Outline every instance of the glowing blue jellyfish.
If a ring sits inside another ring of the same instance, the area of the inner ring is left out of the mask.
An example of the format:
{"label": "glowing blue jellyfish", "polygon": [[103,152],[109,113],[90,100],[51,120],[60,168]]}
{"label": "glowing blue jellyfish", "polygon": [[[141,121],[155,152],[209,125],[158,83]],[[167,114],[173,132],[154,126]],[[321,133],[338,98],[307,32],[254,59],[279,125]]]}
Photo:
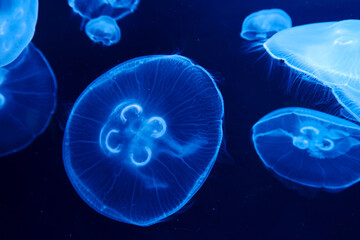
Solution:
{"label": "glowing blue jellyfish", "polygon": [[291,68],[305,75],[311,77],[306,79],[331,88],[335,96],[341,105],[360,122],[360,24],[360,20],[345,20],[338,22],[329,22],[310,24],[296,27],[284,30],[276,34],[264,43],[264,47],[269,54],[275,59],[281,59]]}
{"label": "glowing blue jellyfish", "polygon": [[96,18],[89,21],[86,25],[85,30],[87,35],[92,41],[96,43],[100,43],[106,46],[110,46],[111,45],[119,42],[121,37],[121,33],[119,28],[116,22],[113,18],[106,16],[102,16],[97,18]]}
{"label": "glowing blue jellyfish", "polygon": [[37,22],[38,10],[38,0],[2,0],[0,3],[0,67],[4,66],[10,63],[15,60],[29,43],[34,35],[36,22]]}
{"label": "glowing blue jellyfish", "polygon": [[327,114],[313,110],[302,108],[284,108],[275,111],[261,118],[253,127],[253,141],[256,151],[267,168],[271,169],[280,176],[296,183],[315,188],[322,188],[328,190],[341,190],[359,181],[360,177],[360,127],[352,122]]}
{"label": "glowing blue jellyfish", "polygon": [[47,61],[40,51],[32,44],[30,43],[18,58],[10,64],[0,69],[0,130],[1,134],[0,141],[0,157],[20,150],[27,146],[40,134],[44,131],[47,126],[54,111],[56,103],[56,91],[57,87],[55,77]]}
{"label": "glowing blue jellyfish", "polygon": [[266,10],[261,10],[253,13],[247,16],[244,21],[242,25],[242,30],[240,34],[242,38],[249,41],[258,40],[265,40],[269,38],[276,33],[285,29],[292,27],[292,21],[289,15],[284,11],[280,9],[264,9]]}
{"label": "glowing blue jellyfish", "polygon": [[141,0],[68,0],[68,5],[72,8],[74,12],[78,14],[84,18],[89,19],[97,18],[103,15],[106,15],[115,19],[118,20],[135,11],[140,1]]}
{"label": "glowing blue jellyfish", "polygon": [[99,213],[116,220],[142,226],[147,226],[158,222],[179,210],[199,189],[207,177],[216,159],[222,138],[223,101],[211,75],[205,70],[184,57],[176,55],[168,56],[149,56],[137,58],[121,64],[99,77],[80,95],[71,112],[64,134],[63,155],[65,168],[74,187],[83,200]]}

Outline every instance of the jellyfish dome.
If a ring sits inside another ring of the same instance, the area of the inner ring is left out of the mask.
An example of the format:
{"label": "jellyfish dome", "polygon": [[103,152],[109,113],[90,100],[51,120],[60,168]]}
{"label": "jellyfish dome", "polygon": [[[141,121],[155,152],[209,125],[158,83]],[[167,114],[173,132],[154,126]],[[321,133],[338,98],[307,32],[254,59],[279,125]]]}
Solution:
{"label": "jellyfish dome", "polygon": [[242,30],[240,35],[243,39],[251,41],[256,40],[265,40],[269,38],[278,32],[288,28],[292,28],[292,21],[290,17],[284,10],[280,9],[264,9],[266,10],[261,10],[253,13],[247,16],[244,21],[242,25]]}
{"label": "jellyfish dome", "polygon": [[93,19],[92,19],[86,24],[85,31],[87,35],[93,42],[102,44],[106,46],[109,46],[115,44],[119,42],[121,37],[121,32],[119,27],[114,19],[108,16],[100,16],[100,17]]}
{"label": "jellyfish dome", "polygon": [[359,181],[360,177],[360,127],[352,122],[327,114],[313,110],[302,108],[284,108],[275,111],[261,118],[253,127],[253,141],[256,151],[266,167],[270,169],[280,176],[296,183],[306,186],[328,190],[341,190]]}
{"label": "jellyfish dome", "polygon": [[310,24],[287,29],[276,34],[264,43],[264,47],[269,54],[274,58],[283,60],[291,68],[312,78],[318,83],[331,88],[335,96],[341,105],[359,121],[360,119],[360,29],[360,20],[346,20],[337,22],[329,22]]}
{"label": "jellyfish dome", "polygon": [[27,146],[40,134],[45,130],[50,120],[55,108],[56,102],[56,91],[57,87],[55,77],[48,62],[40,51],[31,43],[30,43],[16,60],[10,64],[0,69],[0,130],[1,134],[0,141],[0,157],[21,150]]}
{"label": "jellyfish dome", "polygon": [[87,204],[100,213],[114,220],[142,226],[147,226],[158,222],[179,210],[199,189],[206,179],[216,159],[222,139],[223,102],[222,97],[211,75],[205,70],[184,57],[177,55],[139,57],[118,65],[101,76],[88,86],[75,103],[64,132],[63,153],[64,165],[70,180],[78,193]]}
{"label": "jellyfish dome", "polygon": [[34,35],[36,22],[37,22],[38,10],[38,0],[5,0],[0,2],[0,67],[4,66],[10,63],[15,60],[29,43]]}
{"label": "jellyfish dome", "polygon": [[84,18],[89,19],[97,18],[103,15],[106,15],[115,19],[118,20],[135,11],[140,1],[141,0],[68,0],[68,5],[72,8],[74,12],[78,14]]}

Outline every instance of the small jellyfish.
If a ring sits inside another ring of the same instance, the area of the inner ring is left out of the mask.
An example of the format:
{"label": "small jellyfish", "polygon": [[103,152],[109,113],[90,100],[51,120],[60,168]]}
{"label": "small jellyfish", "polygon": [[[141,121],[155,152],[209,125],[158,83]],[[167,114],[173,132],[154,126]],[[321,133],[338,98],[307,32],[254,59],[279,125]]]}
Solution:
{"label": "small jellyfish", "polygon": [[266,10],[261,10],[253,13],[247,16],[244,21],[242,25],[242,30],[240,34],[243,39],[251,41],[258,40],[265,40],[269,38],[278,32],[288,28],[292,28],[292,21],[290,17],[286,12],[281,9],[264,9]]}
{"label": "small jellyfish", "polygon": [[4,66],[10,63],[15,60],[29,43],[34,35],[36,22],[37,22],[38,10],[38,0],[2,0],[0,4],[0,67]]}
{"label": "small jellyfish", "polygon": [[140,1],[141,0],[68,0],[68,3],[75,13],[79,14],[82,18],[90,19],[97,18],[103,15],[106,15],[115,19],[118,20],[135,11]]}
{"label": "small jellyfish", "polygon": [[308,77],[306,80],[312,81],[330,88],[341,105],[358,121],[360,121],[360,37],[360,20],[346,20],[337,22],[329,22],[317,23],[299,26],[284,30],[276,34],[265,42],[263,46],[272,58],[282,60],[291,68]]}
{"label": "small jellyfish", "polygon": [[136,225],[145,226],[157,223],[182,208],[199,189],[206,179],[216,159],[222,139],[223,102],[222,97],[211,75],[204,69],[184,57],[177,55],[164,55],[160,56],[146,56],[133,59],[119,65],[105,73],[88,86],[75,103],[67,123],[64,135],[63,150],[64,165],[69,178],[78,193],[86,203],[98,212],[115,220]]}
{"label": "small jellyfish", "polygon": [[48,62],[40,51],[31,43],[30,43],[16,60],[0,69],[0,130],[1,134],[0,141],[0,156],[2,156],[19,151],[27,146],[39,135],[45,130],[50,120],[55,108],[56,102],[56,91],[57,87],[55,77]]}
{"label": "small jellyfish", "polygon": [[99,17],[91,20],[86,24],[85,31],[87,35],[92,41],[96,43],[100,43],[106,46],[110,46],[110,45],[118,43],[120,41],[121,35],[120,29],[114,19],[108,16],[101,16]]}
{"label": "small jellyfish", "polygon": [[352,122],[324,113],[304,108],[297,108],[285,108],[274,111],[260,119],[253,127],[253,142],[257,153],[266,167],[270,169],[280,176],[295,183],[314,188],[319,188],[331,191],[339,191],[344,189],[359,181],[360,177],[360,127]]}

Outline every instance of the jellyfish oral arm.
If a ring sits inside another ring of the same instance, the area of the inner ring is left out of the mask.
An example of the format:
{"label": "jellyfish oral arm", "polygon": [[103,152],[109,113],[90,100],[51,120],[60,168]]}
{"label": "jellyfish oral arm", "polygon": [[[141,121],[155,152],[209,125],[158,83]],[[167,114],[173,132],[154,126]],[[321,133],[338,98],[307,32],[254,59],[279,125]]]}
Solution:
{"label": "jellyfish oral arm", "polygon": [[[99,143],[101,148],[106,155],[120,154],[123,148],[127,148],[125,155],[133,165],[139,167],[145,166],[151,161],[153,152],[152,148],[155,144],[154,141],[164,136],[167,130],[167,125],[165,120],[159,116],[154,116],[147,119],[144,115],[142,105],[135,103],[130,103],[126,102],[118,105],[109,117],[109,121],[105,124],[100,133]],[[110,126],[115,126],[118,128],[113,128]]]}

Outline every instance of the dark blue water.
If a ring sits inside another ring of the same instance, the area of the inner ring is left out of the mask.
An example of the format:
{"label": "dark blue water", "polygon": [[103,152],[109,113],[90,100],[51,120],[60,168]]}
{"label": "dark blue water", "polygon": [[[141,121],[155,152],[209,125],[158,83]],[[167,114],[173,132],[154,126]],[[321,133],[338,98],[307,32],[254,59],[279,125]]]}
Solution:
{"label": "dark blue water", "polygon": [[[73,13],[65,0],[52,1],[40,0],[39,18],[33,42],[46,56],[54,71],[58,81],[58,109],[47,130],[26,149],[1,159],[0,178],[0,239],[189,239],[359,239],[360,229],[360,185],[356,184],[343,192],[336,194],[321,192],[295,191],[286,186],[267,171],[256,154],[251,141],[251,127],[262,116],[278,108],[292,106],[301,106],[332,113],[336,107],[332,99],[326,104],[315,97],[307,98],[312,89],[302,90],[303,97],[292,97],[298,93],[295,89],[286,92],[287,73],[284,69],[278,68],[275,73],[269,75],[269,58],[258,59],[262,53],[245,53],[247,43],[239,37],[243,19],[252,12],[266,8],[282,8],[292,17],[293,25],[348,19],[360,19],[360,3],[356,0],[320,0],[312,1],[254,0],[250,1],[218,0],[164,0],[142,1],[137,11],[118,22],[123,33],[120,43],[106,48],[92,43],[80,28],[82,19]],[[76,193],[66,175],[62,161],[62,132],[58,123],[64,113],[64,105],[73,102],[89,83],[110,68],[126,60],[143,55],[180,53],[204,67],[216,77],[225,102],[225,138],[226,142],[208,179],[200,190],[185,208],[165,222],[144,228],[117,222],[98,214],[84,203]]]}

